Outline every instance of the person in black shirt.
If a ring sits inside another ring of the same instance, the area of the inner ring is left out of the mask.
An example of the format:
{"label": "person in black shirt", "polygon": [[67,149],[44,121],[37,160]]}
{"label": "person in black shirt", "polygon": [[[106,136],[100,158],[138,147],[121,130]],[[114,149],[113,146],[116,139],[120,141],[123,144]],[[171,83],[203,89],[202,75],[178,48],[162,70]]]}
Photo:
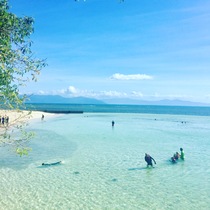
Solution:
{"label": "person in black shirt", "polygon": [[145,160],[147,163],[147,167],[152,166],[153,168],[153,164],[152,161],[156,164],[156,160],[155,162],[154,158],[152,158],[149,154],[145,153]]}

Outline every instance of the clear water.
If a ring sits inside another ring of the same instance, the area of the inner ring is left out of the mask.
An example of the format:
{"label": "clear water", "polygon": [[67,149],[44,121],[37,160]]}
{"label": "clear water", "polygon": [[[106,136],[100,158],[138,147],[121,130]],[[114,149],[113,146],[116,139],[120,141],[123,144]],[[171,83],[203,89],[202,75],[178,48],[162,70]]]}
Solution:
{"label": "clear water", "polygon": [[102,104],[98,104],[94,105],[90,104],[74,104],[50,103],[52,104],[46,103],[36,103],[32,104],[26,104],[24,108],[29,110],[48,111],[82,111],[86,113],[138,113],[159,114],[167,114],[184,115],[205,116],[210,116],[210,107],[186,106],[168,106],[146,105],[120,105]]}
{"label": "clear water", "polygon": [[[210,209],[210,116],[177,115],[120,113],[86,113],[76,115],[62,115],[53,119],[40,120],[30,125],[29,129],[36,131],[36,138],[29,143],[33,149],[29,156],[20,158],[4,148],[0,148],[0,184],[1,188],[0,195],[0,210],[56,209],[89,210],[119,210],[123,209],[130,210],[173,210],[177,209],[192,210],[205,210]],[[169,159],[180,147],[184,148],[186,160],[171,165]],[[154,169],[147,169],[144,159],[145,152],[149,153],[157,162]],[[48,163],[60,160],[64,161],[61,165],[46,167],[41,166],[42,162]],[[116,121],[113,129],[111,125],[112,120]]]}

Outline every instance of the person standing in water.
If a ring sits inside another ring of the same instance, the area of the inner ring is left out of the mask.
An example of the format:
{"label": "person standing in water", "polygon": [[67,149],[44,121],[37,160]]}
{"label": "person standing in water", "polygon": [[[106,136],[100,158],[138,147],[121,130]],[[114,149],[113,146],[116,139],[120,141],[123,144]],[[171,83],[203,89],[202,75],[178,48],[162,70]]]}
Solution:
{"label": "person standing in water", "polygon": [[115,123],[116,122],[112,121],[112,127],[114,127]]}
{"label": "person standing in water", "polygon": [[153,160],[156,165],[156,160],[155,162],[154,158],[152,158],[149,154],[145,153],[145,160],[147,163],[147,167],[152,166],[153,168],[153,164],[152,162]]}
{"label": "person standing in water", "polygon": [[180,158],[180,159],[184,160],[184,152],[183,148],[180,148],[180,153],[181,151]]}

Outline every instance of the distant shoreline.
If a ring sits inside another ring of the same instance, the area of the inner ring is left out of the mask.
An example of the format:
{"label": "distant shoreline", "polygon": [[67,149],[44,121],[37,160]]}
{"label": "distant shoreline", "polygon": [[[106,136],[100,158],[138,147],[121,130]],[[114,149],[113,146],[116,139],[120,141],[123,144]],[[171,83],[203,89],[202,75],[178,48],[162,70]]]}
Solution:
{"label": "distant shoreline", "polygon": [[43,119],[50,118],[57,116],[59,116],[58,115],[54,113],[50,113],[39,111],[29,111],[23,110],[25,111],[11,110],[1,110],[0,108],[0,113],[1,119],[3,116],[7,116],[9,117],[9,121],[8,126],[5,122],[4,126],[1,121],[0,126],[0,131],[7,127],[10,128],[10,127],[25,123],[27,123],[33,120],[37,120],[40,119],[41,121],[43,116]]}
{"label": "distant shoreline", "polygon": [[53,110],[55,111],[51,110],[43,110],[44,113],[48,113],[61,114],[83,114],[83,111],[68,111],[62,110],[64,111],[60,110]]}

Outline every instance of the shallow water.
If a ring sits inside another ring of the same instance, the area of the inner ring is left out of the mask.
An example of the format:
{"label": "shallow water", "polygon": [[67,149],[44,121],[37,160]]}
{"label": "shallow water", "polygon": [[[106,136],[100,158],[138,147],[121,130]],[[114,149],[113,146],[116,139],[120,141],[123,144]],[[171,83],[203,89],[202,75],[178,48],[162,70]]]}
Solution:
{"label": "shallow water", "polygon": [[[0,164],[0,184],[1,188],[0,209],[4,210],[33,209],[71,209],[75,210],[84,209],[109,209],[128,209],[133,210],[137,209],[172,210],[180,208],[187,210],[205,210],[210,209],[210,117],[177,115],[113,113],[87,113],[80,115],[62,115],[53,119],[35,122],[28,129],[36,131],[36,138],[29,143],[33,150],[28,157],[19,158],[5,148],[0,148],[1,155]],[[169,162],[170,158],[180,147],[184,147],[186,159],[175,164]],[[147,168],[144,159],[145,152],[149,153],[158,162],[153,169]],[[55,162],[60,160],[64,162],[60,165],[46,167],[40,166],[43,162],[48,163]],[[116,121],[113,129],[111,125],[112,120]]]}

